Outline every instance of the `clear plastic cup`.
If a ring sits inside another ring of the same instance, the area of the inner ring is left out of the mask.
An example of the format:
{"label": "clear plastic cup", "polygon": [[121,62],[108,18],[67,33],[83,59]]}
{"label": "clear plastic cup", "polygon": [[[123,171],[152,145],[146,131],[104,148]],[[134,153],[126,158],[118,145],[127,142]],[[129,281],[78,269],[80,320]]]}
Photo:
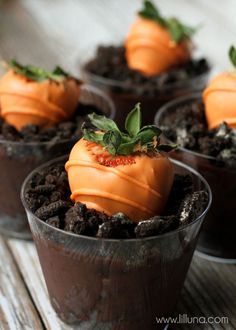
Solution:
{"label": "clear plastic cup", "polygon": [[[24,179],[33,169],[49,160],[60,156],[70,152],[71,149],[76,141],[75,139],[64,139],[66,140],[43,142],[16,142],[4,140],[0,140],[0,226],[0,233],[8,236],[25,239],[31,238],[31,236],[25,212],[20,200],[20,190]],[[81,88],[80,102],[84,104],[91,104],[96,106],[107,116],[114,119],[115,113],[114,103],[102,92],[92,86],[84,85]]]}
{"label": "clear plastic cup", "polygon": [[164,316],[170,316],[174,310],[189,267],[196,244],[201,225],[211,203],[211,191],[206,181],[196,171],[181,163],[171,159],[176,173],[192,175],[195,190],[205,189],[209,195],[209,201],[203,213],[191,223],[181,228],[159,236],[140,239],[101,239],[78,235],[54,228],[37,218],[30,210],[25,200],[25,192],[29,182],[34,174],[53,164],[65,164],[66,158],[64,157],[45,164],[34,171],[27,177],[22,187],[21,198],[26,210],[33,238],[34,239],[50,297],[51,303],[60,318],[67,323],[78,326],[82,329],[90,329],[103,330],[114,329],[125,330],[164,329],[165,324],[157,324],[156,318]]}
{"label": "clear plastic cup", "polygon": [[197,91],[203,90],[209,78],[210,73],[210,69],[196,77],[177,82],[170,83],[166,86],[162,87],[153,95],[143,95],[140,84],[133,82],[127,83],[102,77],[92,73],[88,70],[86,64],[93,58],[95,53],[87,50],[85,59],[80,62],[81,73],[84,80],[90,84],[99,88],[106,92],[113,100],[117,110],[115,120],[119,127],[123,128],[126,116],[133,108],[136,103],[141,102],[142,110],[142,118],[143,124],[147,125],[153,122],[156,113],[159,107],[160,107],[167,102],[179,96],[187,95]]}
{"label": "clear plastic cup", "polygon": [[[172,157],[185,163],[194,168],[202,174],[209,184],[211,188],[213,196],[213,201],[212,206],[207,215],[198,241],[197,250],[203,255],[217,261],[232,263],[236,263],[236,246],[235,242],[236,224],[235,218],[236,208],[235,200],[236,194],[236,168],[230,168],[221,164],[216,158],[192,151],[185,148],[179,147],[172,155]],[[158,110],[155,119],[155,124],[163,128],[168,125],[166,121],[170,114],[174,114],[176,110],[180,111],[179,107],[189,104],[196,101],[201,101],[201,94],[198,93],[191,96],[182,97],[168,103]],[[165,143],[171,143],[175,142],[165,137]]]}

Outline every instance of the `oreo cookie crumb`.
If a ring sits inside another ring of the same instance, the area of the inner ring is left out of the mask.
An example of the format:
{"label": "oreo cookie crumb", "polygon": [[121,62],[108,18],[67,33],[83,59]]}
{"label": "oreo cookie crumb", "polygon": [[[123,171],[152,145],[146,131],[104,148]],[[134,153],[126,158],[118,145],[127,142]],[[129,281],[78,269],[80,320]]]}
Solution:
{"label": "oreo cookie crumb", "polygon": [[48,218],[45,222],[50,225],[56,228],[60,228],[60,218],[57,216],[53,216],[55,217]]}
{"label": "oreo cookie crumb", "polygon": [[174,179],[173,185],[170,193],[169,196],[165,210],[163,214],[163,215],[167,216],[175,214],[177,214],[180,207],[181,203],[185,196],[193,191],[193,184],[192,177],[189,175],[183,175],[175,174]]}
{"label": "oreo cookie crumb", "polygon": [[[85,65],[86,70],[96,75],[123,83],[126,91],[128,90],[132,91],[136,94],[148,96],[153,96],[161,90],[159,89],[170,84],[196,77],[208,71],[209,70],[209,66],[206,60],[202,58],[198,60],[193,59],[183,65],[173,68],[161,74],[151,77],[147,77],[141,73],[128,67],[125,56],[125,50],[124,46],[101,46],[98,47],[94,58]],[[116,87],[116,92],[122,92],[122,86]]]}
{"label": "oreo cookie crumb", "polygon": [[39,126],[35,125],[27,125],[21,129],[20,133],[24,142],[30,142],[37,141],[37,136],[39,132]]}
{"label": "oreo cookie crumb", "polygon": [[134,237],[134,233],[135,223],[130,220],[127,216],[120,213],[117,214],[112,216],[110,220],[100,225],[96,236],[100,238],[105,238],[124,239],[129,239]]}
{"label": "oreo cookie crumb", "polygon": [[[85,213],[87,209],[85,204],[76,203],[73,207],[68,210],[65,214],[64,223],[65,221],[65,230],[73,232],[76,225],[80,222],[80,223],[84,223],[86,219],[85,218]],[[81,230],[83,230],[82,228]]]}
{"label": "oreo cookie crumb", "polygon": [[60,214],[62,210],[68,209],[68,203],[64,201],[60,200],[59,201],[53,202],[46,206],[41,206],[35,213],[35,215],[39,218],[43,220],[45,220],[55,215],[56,215]]}
{"label": "oreo cookie crumb", "polygon": [[76,111],[73,117],[68,121],[59,123],[53,126],[46,128],[42,128],[36,125],[27,125],[18,132],[14,126],[10,125],[1,118],[0,125],[0,139],[5,140],[12,141],[16,141],[28,143],[35,142],[47,142],[52,141],[54,142],[63,140],[68,139],[78,140],[81,136],[81,127],[82,123],[87,121],[87,114],[94,112],[98,114],[102,114],[102,111],[95,106],[87,104],[79,103]]}
{"label": "oreo cookie crumb", "polygon": [[208,129],[205,113],[204,104],[200,101],[195,101],[187,105],[180,106],[174,111],[164,118],[160,128],[169,140],[177,144],[181,147],[203,154],[210,156],[215,157],[219,164],[225,165],[236,168],[236,131],[223,122],[218,128],[209,130]]}
{"label": "oreo cookie crumb", "polygon": [[202,213],[206,206],[208,201],[208,194],[204,191],[199,191],[197,192],[193,192],[193,193],[186,196],[182,202],[180,207],[179,214],[179,220],[181,225],[184,225],[190,222],[191,222],[198,217],[198,215],[202,214]]}
{"label": "oreo cookie crumb", "polygon": [[157,235],[159,233],[159,229],[161,225],[161,219],[158,217],[154,217],[154,218],[144,221],[139,222],[135,230],[136,237],[139,238],[153,236]]}
{"label": "oreo cookie crumb", "polygon": [[155,236],[178,228],[179,224],[179,219],[175,216],[165,216],[167,217],[161,216],[154,216],[153,218],[139,222],[135,229],[135,233],[137,238],[141,238]]}
{"label": "oreo cookie crumb", "polygon": [[47,197],[43,195],[38,194],[35,190],[31,189],[30,189],[26,192],[25,197],[26,203],[29,205],[30,209],[34,212],[40,207],[47,201]]}
{"label": "oreo cookie crumb", "polygon": [[39,185],[35,187],[35,192],[38,192],[43,194],[47,194],[53,191],[55,187],[55,185],[51,184],[42,184],[44,185]]}
{"label": "oreo cookie crumb", "polygon": [[28,206],[35,215],[48,224],[57,228],[80,235],[102,238],[119,239],[127,239],[147,237],[159,235],[172,231],[192,221],[203,212],[208,201],[208,194],[204,191],[193,192],[193,181],[191,175],[185,175],[175,174],[174,181],[165,210],[161,216],[156,216],[137,223],[124,214],[119,212],[110,216],[104,213],[88,208],[84,203],[77,203],[73,204],[69,197],[71,193],[69,188],[68,177],[63,164],[49,166],[42,172],[33,174],[25,193],[25,200]]}
{"label": "oreo cookie crumb", "polygon": [[21,136],[15,128],[14,126],[7,124],[9,123],[4,122],[2,125],[1,132],[2,135],[5,140],[14,141],[19,141]]}

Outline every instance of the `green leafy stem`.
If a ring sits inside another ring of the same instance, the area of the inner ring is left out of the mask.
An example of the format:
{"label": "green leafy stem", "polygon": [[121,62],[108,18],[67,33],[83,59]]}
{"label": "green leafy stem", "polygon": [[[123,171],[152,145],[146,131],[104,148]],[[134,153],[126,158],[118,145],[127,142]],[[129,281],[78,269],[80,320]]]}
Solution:
{"label": "green leafy stem", "polygon": [[236,69],[236,48],[232,45],[229,50],[229,55],[231,62]]}
{"label": "green leafy stem", "polygon": [[172,17],[170,18],[166,18],[161,15],[158,9],[151,1],[147,0],[143,1],[143,7],[141,11],[140,10],[138,14],[143,17],[152,20],[156,22],[168,30],[174,42],[178,43],[185,39],[189,39],[191,38],[193,34],[195,34],[198,29],[198,27],[196,28],[188,26],[182,23],[176,18]]}
{"label": "green leafy stem", "polygon": [[12,69],[15,73],[22,75],[30,79],[31,80],[39,82],[46,80],[50,80],[58,82],[62,80],[62,79],[66,79],[70,78],[74,79],[79,82],[80,81],[75,78],[71,76],[60,67],[58,66],[57,65],[53,71],[45,71],[44,69],[31,65],[26,65],[24,66],[22,65],[14,59],[11,59],[7,64],[8,67]]}
{"label": "green leafy stem", "polygon": [[172,145],[160,144],[160,136],[162,132],[159,128],[154,125],[148,125],[141,128],[141,114],[140,103],[137,103],[132,111],[127,116],[125,124],[126,133],[121,132],[114,121],[104,116],[98,115],[94,113],[88,115],[91,123],[96,129],[86,128],[84,124],[82,128],[83,129],[84,139],[101,145],[112,155],[130,155],[139,152],[146,152],[144,153],[161,151],[168,152],[176,148],[177,146],[173,144]]}

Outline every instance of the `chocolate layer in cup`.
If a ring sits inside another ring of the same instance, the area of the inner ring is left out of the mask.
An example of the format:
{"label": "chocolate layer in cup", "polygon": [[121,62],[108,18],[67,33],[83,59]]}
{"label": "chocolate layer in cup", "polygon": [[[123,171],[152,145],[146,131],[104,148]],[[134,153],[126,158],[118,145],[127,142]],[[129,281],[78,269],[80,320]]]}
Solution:
{"label": "chocolate layer in cup", "polygon": [[26,180],[22,189],[22,200],[25,207],[45,278],[51,302],[59,317],[67,323],[83,327],[101,329],[118,329],[122,330],[131,329],[162,329],[164,325],[158,326],[155,317],[170,316],[173,312],[183,284],[195,247],[201,225],[211,203],[211,193],[208,185],[204,179],[196,172],[182,163],[172,161],[176,172],[180,174],[189,174],[193,179],[194,191],[205,190],[208,194],[209,198],[204,210],[187,225],[158,236],[134,239],[111,239],[97,238],[79,235],[56,228],[39,219],[30,209],[25,198],[30,181],[36,173],[42,173],[46,167],[65,163],[65,158],[45,165],[33,172]]}

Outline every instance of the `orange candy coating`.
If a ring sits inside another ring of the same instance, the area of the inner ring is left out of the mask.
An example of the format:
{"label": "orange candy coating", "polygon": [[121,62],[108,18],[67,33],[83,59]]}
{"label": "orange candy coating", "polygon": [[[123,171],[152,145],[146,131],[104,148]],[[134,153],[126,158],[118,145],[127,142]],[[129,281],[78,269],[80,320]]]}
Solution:
{"label": "orange candy coating", "polygon": [[171,36],[167,29],[158,24],[157,22],[139,17],[131,27],[125,43],[126,51],[126,57],[129,67],[139,71],[146,75],[154,75],[159,74],[167,70],[171,67],[185,63],[191,56],[189,41],[183,41],[179,43],[175,43],[171,38]]}
{"label": "orange candy coating", "polygon": [[0,92],[1,116],[10,124],[14,126],[18,130],[29,124],[35,124],[41,126],[50,126],[59,122],[66,120],[72,116],[76,109],[78,102],[80,90],[77,82],[73,79],[64,79],[58,82],[47,80],[41,82],[33,81],[22,75],[16,74],[13,70],[9,70],[0,80]]}
{"label": "orange candy coating", "polygon": [[[130,165],[119,165],[114,167],[110,167],[99,164],[93,151],[89,146],[89,142],[81,138],[75,145],[72,150],[68,161],[65,166],[68,173],[69,183],[72,194],[71,197],[75,202],[81,202],[86,204],[88,208],[94,208],[99,211],[104,211],[106,214],[111,215],[118,212],[122,212],[130,217],[133,221],[138,222],[139,220],[146,219],[158,214],[161,214],[166,204],[173,181],[174,174],[172,166],[168,158],[160,154],[156,157],[150,157],[146,155],[135,156],[131,156],[135,162]],[[102,146],[96,144],[96,150],[103,152]]]}
{"label": "orange candy coating", "polygon": [[205,111],[209,129],[217,128],[222,122],[226,122],[226,123],[233,128],[236,128],[236,73],[224,72],[215,77],[209,84],[206,88],[203,93],[203,98],[205,106]]}

